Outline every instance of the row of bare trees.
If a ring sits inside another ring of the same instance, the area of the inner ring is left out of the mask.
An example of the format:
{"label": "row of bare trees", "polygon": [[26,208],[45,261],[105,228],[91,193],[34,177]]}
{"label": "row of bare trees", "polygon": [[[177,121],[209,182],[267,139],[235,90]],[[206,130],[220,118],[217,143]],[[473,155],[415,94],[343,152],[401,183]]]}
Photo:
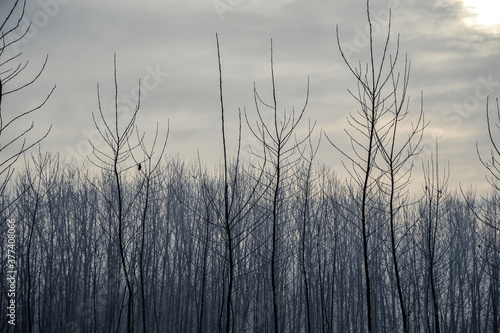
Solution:
{"label": "row of bare trees", "polygon": [[[15,135],[0,147],[10,154],[0,161],[1,188],[0,216],[17,221],[17,326],[9,325],[6,318],[0,325],[2,332],[317,332],[499,332],[500,272],[498,268],[500,240],[498,185],[500,178],[495,124],[487,110],[487,127],[492,147],[490,157],[478,154],[489,175],[493,193],[479,200],[471,191],[450,192],[447,185],[450,168],[440,169],[437,143],[434,153],[423,165],[422,196],[409,190],[415,158],[419,155],[425,126],[422,100],[419,111],[411,113],[407,94],[411,63],[406,57],[400,67],[399,36],[394,47],[391,41],[391,20],[379,55],[376,51],[368,0],[366,15],[369,25],[369,62],[365,65],[353,66],[344,54],[338,28],[337,37],[340,52],[357,85],[357,92],[350,92],[360,108],[346,119],[351,129],[346,130],[352,151],[346,151],[326,134],[328,140],[343,159],[351,180],[341,181],[330,168],[314,163],[323,133],[315,130],[315,124],[304,120],[309,97],[308,81],[304,106],[297,112],[284,109],[275,80],[272,41],[270,66],[271,90],[267,97],[254,87],[254,112],[238,110],[239,126],[236,133],[227,130],[224,100],[222,58],[217,35],[221,123],[221,167],[210,173],[201,161],[193,166],[166,155],[168,131],[162,137],[160,127],[150,139],[136,126],[140,102],[128,120],[119,118],[117,97],[119,93],[116,57],[114,64],[114,110],[103,110],[98,86],[98,113],[91,116],[104,144],[91,143],[93,150],[88,163],[79,165],[49,153],[25,154],[44,138],[29,143],[24,139],[33,126]],[[26,3],[16,0],[1,29],[3,41],[18,28]],[[0,63],[0,87],[15,78],[26,66],[9,69],[17,54]],[[16,123],[44,105],[47,98],[36,108],[0,122],[0,140]],[[241,147],[243,124],[257,142],[248,154]],[[33,83],[41,72],[32,81],[1,92],[5,96]],[[7,295],[6,270],[0,271],[2,294]],[[25,161],[23,169],[15,173],[13,167],[16,161]],[[229,142],[237,142],[234,157],[228,149]],[[0,55],[18,38],[4,43]],[[1,308],[7,308],[8,297],[1,297]],[[6,249],[1,248],[2,264],[6,261]],[[6,234],[7,224],[2,222],[1,233]]]}
{"label": "row of bare trees", "polygon": [[[30,158],[29,168],[16,177],[7,200],[21,195],[15,205],[5,210],[6,215],[19,221],[18,238],[19,310],[17,331],[128,331],[275,331],[275,301],[278,309],[278,331],[345,332],[365,331],[367,322],[362,231],[358,214],[359,204],[356,186],[343,183],[327,167],[312,167],[307,163],[297,166],[295,182],[283,190],[281,204],[288,207],[280,212],[279,248],[274,253],[277,292],[273,293],[272,266],[272,198],[263,193],[249,208],[247,198],[269,191],[268,184],[255,182],[260,174],[241,164],[233,198],[231,211],[245,211],[230,227],[230,239],[224,221],[224,176],[192,171],[193,167],[173,158],[152,172],[148,191],[144,176],[135,169],[124,182],[121,200],[128,203],[120,220],[116,210],[119,205],[113,174],[107,171],[95,176],[88,169],[59,160],[58,156],[38,154]],[[466,202],[461,193],[435,188],[419,203],[402,207],[398,212],[396,227],[398,273],[400,286],[395,276],[390,216],[382,193],[369,201],[375,215],[370,224],[368,269],[371,279],[372,329],[384,332],[400,331],[403,327],[400,293],[403,299],[409,332],[456,331],[496,332],[498,325],[498,233],[479,219],[469,207],[470,202],[498,221],[498,209],[493,197],[481,203],[468,191]],[[228,178],[234,179],[236,163],[233,159]],[[434,172],[430,176],[429,189],[437,178]]]}

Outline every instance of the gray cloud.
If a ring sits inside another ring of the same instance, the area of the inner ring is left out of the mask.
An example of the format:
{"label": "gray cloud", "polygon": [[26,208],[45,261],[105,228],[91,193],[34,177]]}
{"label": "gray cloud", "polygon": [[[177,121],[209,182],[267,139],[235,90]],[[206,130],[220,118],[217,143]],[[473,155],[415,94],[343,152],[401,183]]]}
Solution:
{"label": "gray cloud", "polygon": [[[191,160],[196,159],[198,149],[202,158],[209,166],[220,160],[217,56],[215,44],[215,32],[220,34],[226,104],[231,135],[236,136],[237,110],[244,107],[250,113],[254,111],[252,90],[254,81],[264,97],[270,97],[270,38],[274,43],[274,54],[280,107],[302,107],[308,75],[311,83],[310,102],[306,116],[314,120],[335,140],[344,141],[343,128],[347,126],[346,118],[349,112],[355,112],[358,107],[346,91],[355,87],[355,82],[343,63],[336,46],[335,27],[339,24],[343,45],[356,46],[350,57],[353,61],[366,60],[367,48],[359,45],[366,23],[365,1],[235,1],[105,1],[66,0],[49,16],[47,0],[29,3],[28,17],[40,19],[45,11],[48,21],[35,27],[37,31],[20,47],[25,58],[33,61],[33,74],[46,53],[50,54],[48,67],[34,90],[18,95],[19,100],[11,102],[14,108],[42,96],[52,84],[58,84],[56,92],[42,112],[34,117],[41,132],[53,123],[52,135],[43,143],[43,149],[65,154],[70,150],[77,151],[93,128],[91,114],[97,111],[96,83],[100,82],[105,108],[110,113],[113,95],[113,53],[117,52],[119,88],[133,102],[134,87],[154,69],[167,74],[153,89],[144,90],[139,122],[143,130],[153,130],[158,120],[164,131],[169,117],[171,127],[169,150]],[[483,171],[475,154],[475,141],[486,144],[486,129],[484,119],[485,87],[478,96],[476,91],[483,81],[499,80],[498,35],[482,28],[467,26],[464,21],[469,14],[459,1],[394,1],[372,0],[372,13],[376,22],[384,22],[390,3],[393,8],[393,39],[400,32],[402,54],[407,53],[412,62],[411,91],[412,108],[418,112],[420,91],[424,92],[426,118],[432,120],[426,135],[427,142],[440,135],[442,160],[449,160],[452,168],[451,181],[455,185],[460,181],[485,186]],[[340,155],[324,141],[318,157],[321,162],[333,164],[334,168],[341,171]],[[491,96],[500,96],[500,87],[491,85]],[[217,8],[219,3],[228,5],[222,14]],[[376,41],[384,40],[384,25]]]}

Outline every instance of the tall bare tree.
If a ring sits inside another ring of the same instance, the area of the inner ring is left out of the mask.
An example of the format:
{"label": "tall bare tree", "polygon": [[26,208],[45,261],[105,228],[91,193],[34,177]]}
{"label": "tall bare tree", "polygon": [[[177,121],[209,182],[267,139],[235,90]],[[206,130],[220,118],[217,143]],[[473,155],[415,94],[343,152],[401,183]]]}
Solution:
{"label": "tall bare tree", "polygon": [[[242,226],[245,218],[256,204],[264,192],[260,191],[261,185],[261,181],[264,175],[267,159],[264,154],[261,170],[257,172],[256,178],[254,184],[250,188],[247,193],[241,183],[242,173],[240,164],[241,160],[241,110],[238,111],[239,120],[237,146],[237,150],[234,165],[230,165],[227,143],[226,118],[223,95],[223,85],[220,49],[218,35],[216,35],[219,76],[219,86],[221,117],[222,146],[223,150],[223,199],[222,204],[223,210],[220,214],[218,207],[214,206],[219,223],[218,224],[222,229],[224,233],[226,256],[225,265],[227,265],[229,275],[228,280],[226,304],[226,321],[225,328],[227,333],[231,332],[235,332],[234,322],[232,313],[233,305],[233,293],[235,277],[235,268],[238,261],[235,257],[236,250],[245,239],[248,229],[255,228],[255,225],[247,226]],[[210,201],[213,206],[216,202],[216,198],[211,195]],[[253,223],[258,224],[259,220]]]}
{"label": "tall bare tree", "polygon": [[129,141],[127,141],[128,147],[132,158],[137,166],[138,171],[140,175],[139,181],[140,187],[144,192],[142,198],[144,202],[141,214],[141,225],[140,227],[141,233],[139,255],[139,271],[140,283],[141,303],[142,325],[143,333],[148,331],[146,298],[145,293],[146,286],[144,261],[146,240],[146,226],[148,214],[151,209],[150,204],[151,198],[154,194],[154,184],[159,183],[159,179],[162,175],[163,171],[161,166],[163,155],[164,157],[168,136],[169,129],[160,147],[159,153],[155,157],[158,146],[159,134],[159,128],[157,123],[155,134],[151,146],[147,147],[145,140],[145,134],[140,135],[136,126],[136,132],[139,151],[136,155],[142,155],[141,158],[135,157],[134,150]]}
{"label": "tall bare tree", "polygon": [[[267,156],[270,166],[266,172],[270,195],[271,209],[271,281],[273,312],[273,331],[277,333],[283,331],[279,326],[280,319],[279,308],[279,291],[284,282],[279,281],[279,253],[282,234],[281,215],[285,213],[285,205],[284,201],[290,179],[293,175],[295,166],[300,160],[299,148],[311,135],[312,127],[303,138],[297,141],[296,130],[304,115],[309,100],[309,78],[308,81],[304,105],[297,115],[294,110],[290,112],[283,108],[282,114],[279,110],[275,78],[273,55],[273,45],[271,39],[271,79],[272,87],[270,103],[263,101],[254,84],[254,97],[257,116],[257,120],[254,125],[249,122],[247,114],[245,114],[248,126],[254,136],[264,147],[263,156]],[[261,107],[272,112],[271,121],[267,121]]]}
{"label": "tall bare tree", "polygon": [[[398,263],[398,245],[401,241],[397,235],[397,230],[401,228],[401,224],[397,225],[399,213],[405,205],[409,204],[407,187],[411,180],[413,165],[412,158],[416,156],[422,151],[421,142],[426,125],[423,114],[423,97],[421,97],[421,108],[415,124],[412,123],[409,131],[401,130],[402,122],[410,115],[409,102],[407,95],[408,85],[410,74],[410,63],[406,58],[402,75],[394,72],[399,50],[399,37],[395,58],[390,57],[392,92],[393,101],[384,106],[389,110],[387,122],[382,126],[388,128],[382,132],[378,129],[375,133],[383,162],[379,162],[376,167],[385,175],[379,179],[378,186],[387,198],[390,234],[390,247],[402,321],[403,332],[407,333],[410,331],[408,314],[403,290],[400,267]],[[390,16],[389,19],[389,30],[388,35],[390,35]]]}
{"label": "tall bare tree", "polygon": [[[438,282],[437,266],[443,257],[443,251],[439,244],[443,240],[439,237],[443,228],[443,223],[442,221],[444,213],[443,202],[449,178],[449,166],[444,169],[442,177],[440,177],[438,144],[436,140],[435,161],[433,154],[427,166],[423,165],[425,182],[424,186],[425,202],[424,216],[422,220],[423,225],[422,232],[422,247],[425,260],[427,264],[425,290],[428,295],[429,291],[432,304],[432,311],[427,311],[425,313],[428,330],[432,330],[437,333],[441,331],[440,319],[439,298],[437,286]],[[432,312],[432,321],[429,317],[429,312]],[[427,308],[427,295],[424,303]]]}
{"label": "tall bare tree", "polygon": [[485,177],[493,189],[493,193],[485,200],[484,206],[478,209],[470,200],[465,199],[476,216],[489,230],[485,232],[483,237],[484,249],[490,249],[486,251],[483,257],[490,281],[490,291],[492,307],[492,323],[491,327],[493,332],[500,332],[500,272],[499,265],[500,243],[498,235],[500,231],[499,213],[500,209],[500,146],[498,142],[498,135],[500,132],[500,107],[498,98],[496,98],[496,112],[493,112],[493,116],[490,116],[489,95],[486,102],[486,119],[488,136],[491,147],[489,156],[487,158],[481,155],[477,141],[476,143],[476,150],[481,163],[485,167],[489,175]]}
{"label": "tall bare tree", "polygon": [[[126,217],[130,212],[131,206],[130,202],[125,202],[126,194],[125,195],[126,185],[126,172],[133,168],[137,168],[136,164],[130,164],[131,150],[136,147],[130,145],[130,139],[134,131],[136,119],[140,106],[140,90],[139,93],[139,100],[129,120],[122,124],[120,122],[120,117],[118,111],[118,85],[116,65],[116,53],[114,56],[114,86],[115,90],[114,101],[114,123],[109,123],[105,118],[101,104],[99,84],[97,84],[97,90],[99,114],[99,119],[92,113],[94,124],[105,144],[107,152],[90,141],[92,148],[93,157],[89,159],[94,165],[102,170],[112,178],[114,182],[114,189],[111,197],[103,192],[106,200],[110,205],[114,218],[116,218],[118,226],[117,230],[121,267],[125,280],[128,293],[127,310],[127,331],[132,333],[133,329],[134,293],[132,282],[132,276],[133,274],[131,254],[127,253],[128,243],[127,236],[134,237],[127,230]],[[116,199],[116,207],[112,204],[114,196]],[[98,123],[98,119],[103,123]]]}
{"label": "tall bare tree", "polygon": [[[375,330],[374,307],[372,299],[372,283],[370,273],[370,236],[377,213],[377,208],[369,208],[375,203],[376,189],[380,187],[382,177],[388,174],[389,180],[388,190],[390,206],[392,237],[394,232],[394,203],[396,191],[402,187],[396,187],[396,181],[401,178],[398,174],[403,168],[408,160],[417,152],[416,148],[411,146],[411,140],[404,141],[401,147],[395,148],[398,124],[407,114],[406,105],[406,94],[409,75],[408,65],[405,61],[405,71],[402,77],[394,70],[399,56],[399,37],[393,57],[390,53],[389,46],[391,35],[391,20],[389,15],[388,30],[379,59],[375,54],[374,35],[369,0],[366,0],[366,11],[369,30],[369,59],[366,65],[353,66],[347,58],[340,41],[339,30],[337,25],[337,41],[339,50],[346,65],[355,78],[357,85],[357,93],[349,92],[354,99],[359,103],[360,111],[355,115],[349,114],[348,121],[352,131],[346,131],[353,150],[352,154],[346,153],[335,143],[327,137],[331,144],[345,157],[350,161],[351,167],[344,166],[359,188],[361,195],[359,207],[359,219],[361,231],[364,270],[367,324],[368,333]],[[418,136],[422,131],[420,119],[418,123],[411,133],[411,137]],[[400,304],[403,316],[404,330],[407,331],[407,321],[401,295]],[[397,271],[395,240],[392,247],[395,271]],[[380,165],[380,155],[384,159],[388,169]],[[402,92],[402,96],[397,95],[399,88]]]}
{"label": "tall bare tree", "polygon": [[9,5],[10,9],[6,12],[4,17],[0,19],[0,141],[0,156],[0,195],[4,196],[8,182],[12,177],[14,170],[13,166],[20,157],[31,148],[41,142],[50,133],[50,127],[39,139],[29,140],[29,134],[34,128],[34,122],[25,127],[23,123],[29,122],[29,116],[44,106],[54,91],[55,86],[50,89],[46,97],[35,107],[25,111],[13,115],[10,119],[6,119],[5,114],[13,114],[5,111],[4,104],[9,95],[16,93],[32,85],[42,74],[47,64],[48,56],[46,57],[44,62],[37,74],[27,82],[16,82],[17,78],[28,69],[28,61],[24,62],[20,62],[21,53],[12,47],[18,43],[24,38],[29,31],[30,26],[24,29],[21,25],[21,21],[25,18],[26,0],[17,0]]}
{"label": "tall bare tree", "polygon": [[310,137],[309,136],[307,148],[308,153],[300,152],[304,161],[303,170],[303,183],[299,185],[300,192],[303,194],[303,205],[301,212],[302,225],[297,226],[301,231],[301,243],[300,256],[302,275],[304,285],[305,303],[307,323],[307,333],[312,332],[312,327],[311,320],[312,314],[310,296],[310,280],[307,267],[312,258],[306,256],[307,248],[306,244],[310,242],[307,231],[311,228],[311,214],[311,206],[313,206],[315,182],[313,168],[313,162],[319,148],[321,140],[321,136],[318,140],[317,144],[314,146]]}

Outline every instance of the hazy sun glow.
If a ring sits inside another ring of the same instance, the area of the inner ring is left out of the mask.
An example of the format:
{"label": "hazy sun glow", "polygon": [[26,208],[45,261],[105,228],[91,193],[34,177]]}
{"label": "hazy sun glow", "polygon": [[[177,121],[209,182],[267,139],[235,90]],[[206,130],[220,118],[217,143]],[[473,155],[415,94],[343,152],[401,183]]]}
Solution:
{"label": "hazy sun glow", "polygon": [[463,0],[465,6],[476,15],[472,21],[477,24],[489,26],[496,25],[500,23],[500,2],[497,0]]}

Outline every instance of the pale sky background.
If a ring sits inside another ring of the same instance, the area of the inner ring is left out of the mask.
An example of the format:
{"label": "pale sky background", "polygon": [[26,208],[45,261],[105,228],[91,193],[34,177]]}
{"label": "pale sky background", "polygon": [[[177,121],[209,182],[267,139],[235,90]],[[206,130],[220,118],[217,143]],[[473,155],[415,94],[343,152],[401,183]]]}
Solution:
{"label": "pale sky background", "polygon": [[[339,25],[341,39],[346,47],[352,47],[350,59],[355,62],[366,59],[368,49],[365,44],[366,4],[365,0],[308,1],[286,0],[161,0],[132,1],[128,0],[41,0],[28,2],[26,17],[32,21],[32,30],[18,47],[24,60],[31,60],[26,75],[36,73],[48,53],[49,61],[41,78],[29,89],[5,98],[3,109],[7,118],[14,110],[24,110],[42,99],[56,83],[57,88],[45,107],[29,119],[36,121],[37,135],[52,125],[51,135],[42,143],[42,150],[85,158],[89,150],[86,137],[95,134],[91,113],[97,111],[96,83],[100,83],[104,110],[111,117],[113,96],[113,55],[116,51],[120,105],[125,108],[134,100],[138,79],[142,79],[142,97],[138,123],[142,131],[153,134],[157,121],[163,134],[170,119],[169,154],[178,155],[188,161],[196,161],[198,152],[205,165],[215,165],[222,157],[220,126],[217,53],[215,35],[218,31],[221,49],[229,141],[233,143],[237,137],[237,110],[245,108],[249,114],[254,114],[253,82],[264,98],[270,99],[270,39],[273,38],[275,70],[279,107],[300,109],[303,105],[308,75],[310,79],[310,94],[304,122],[299,132],[307,129],[307,118],[317,122],[316,139],[321,128],[333,141],[350,151],[343,129],[347,126],[346,116],[359,108],[346,89],[356,89],[355,81],[340,57],[336,42],[335,27]],[[419,111],[421,90],[424,95],[425,118],[431,122],[425,133],[425,143],[430,147],[434,138],[439,137],[441,163],[449,162],[451,167],[450,188],[456,188],[459,182],[480,189],[487,188],[484,169],[478,159],[475,146],[477,140],[485,156],[490,148],[487,143],[485,116],[486,94],[500,98],[500,5],[495,1],[429,0],[371,0],[372,21],[385,28],[376,35],[377,46],[384,40],[389,7],[393,9],[392,32],[394,42],[400,33],[400,53],[411,59],[410,106],[415,114]],[[316,161],[329,164],[343,177],[342,156],[323,138]],[[413,183],[421,184],[421,166],[417,165]],[[249,131],[244,128],[243,144],[253,144]],[[0,5],[1,17],[6,16],[7,0]],[[150,73],[157,73],[155,81]]]}

